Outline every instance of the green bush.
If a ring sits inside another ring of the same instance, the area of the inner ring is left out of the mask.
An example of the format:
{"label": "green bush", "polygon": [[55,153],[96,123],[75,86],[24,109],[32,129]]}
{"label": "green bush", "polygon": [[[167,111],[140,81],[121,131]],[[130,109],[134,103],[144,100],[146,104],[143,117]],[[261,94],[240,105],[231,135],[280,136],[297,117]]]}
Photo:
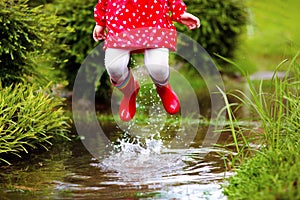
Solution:
{"label": "green bush", "polygon": [[185,27],[179,24],[177,24],[178,31],[186,33],[199,43],[210,55],[218,54],[224,57],[232,58],[238,41],[238,36],[242,33],[247,20],[246,6],[244,5],[244,1],[236,0],[228,0],[224,1],[216,0],[191,0],[187,1],[184,1],[187,6],[187,11],[199,17],[201,23],[201,27],[196,30],[189,30]]}
{"label": "green bush", "polygon": [[58,38],[59,42],[70,46],[70,51],[66,51],[63,49],[57,54],[61,60],[67,60],[67,62],[62,63],[60,67],[69,82],[70,88],[72,88],[78,70],[83,61],[91,50],[98,44],[94,42],[92,37],[92,33],[95,23],[93,15],[94,6],[98,1],[77,0],[69,1],[71,0],[54,0],[53,3],[47,5],[47,9],[49,12],[56,13],[57,16],[65,19],[65,29],[72,29],[72,32],[66,36],[62,35]]}
{"label": "green bush", "polygon": [[52,0],[29,0],[28,2],[30,6],[35,6],[44,5],[48,3],[52,3],[54,1]]}
{"label": "green bush", "polygon": [[34,7],[28,7],[28,0],[17,0],[13,1],[7,0],[0,0],[0,35],[1,39],[0,43],[1,47],[0,52],[0,67],[1,65],[0,78],[3,86],[8,86],[13,83],[28,81],[32,77],[34,78],[30,80],[40,80],[42,79],[39,68],[43,68],[44,72],[47,67],[49,72],[56,61],[54,56],[52,55],[54,50],[63,48],[63,46],[56,43],[56,39],[59,34],[57,31],[58,25],[61,23],[61,19],[51,14],[45,13],[42,6]]}
{"label": "green bush", "polygon": [[68,126],[67,121],[70,119],[66,117],[62,108],[63,104],[61,99],[47,94],[48,89],[42,89],[36,86],[32,86],[23,84],[17,84],[5,87],[0,86],[0,100],[1,98],[0,107],[0,163],[13,154],[18,156],[22,153],[27,153],[31,150],[41,146],[45,148],[49,145],[51,145],[51,140],[61,138],[67,138]]}
{"label": "green bush", "polygon": [[[46,7],[48,12],[55,13],[59,17],[64,18],[65,24],[61,29],[71,30],[66,36],[62,34],[58,36],[59,43],[64,44],[70,47],[70,50],[60,49],[56,54],[60,60],[64,60],[67,62],[63,62],[58,66],[69,84],[67,88],[72,89],[78,70],[85,59],[98,44],[93,40],[92,35],[93,29],[95,24],[93,11],[97,1],[77,0],[69,1],[71,0],[53,0],[53,3],[48,4]],[[110,82],[107,73],[104,73],[99,82],[96,94],[97,99],[102,102],[106,102],[110,96],[109,92],[111,90]],[[97,63],[95,63],[95,67],[97,67]]]}

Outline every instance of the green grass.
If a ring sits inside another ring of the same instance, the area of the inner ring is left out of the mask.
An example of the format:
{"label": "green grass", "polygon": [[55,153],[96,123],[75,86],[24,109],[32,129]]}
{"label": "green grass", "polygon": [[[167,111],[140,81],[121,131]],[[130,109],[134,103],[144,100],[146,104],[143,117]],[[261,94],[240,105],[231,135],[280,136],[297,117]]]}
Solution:
{"label": "green grass", "polygon": [[[288,0],[284,1],[280,0],[267,1],[253,0],[248,0],[247,2],[249,14],[249,20],[246,32],[241,37],[239,47],[236,52],[236,57],[234,61],[245,70],[246,70],[250,73],[263,70],[269,70],[273,71],[280,62],[285,59],[292,59],[300,48],[300,25],[299,21],[300,15],[299,9],[300,5],[300,1],[296,0]],[[288,65],[282,66],[287,68]]]}
{"label": "green grass", "polygon": [[19,84],[17,85],[12,85],[9,87],[0,87],[0,100],[1,98],[0,107],[0,164],[3,162],[10,164],[6,158],[10,158],[14,155],[20,157],[23,153],[28,153],[32,150],[38,147],[48,148],[54,138],[63,138],[67,139],[68,125],[69,118],[65,116],[63,109],[63,103],[61,99],[48,94],[49,89],[25,84]]}
{"label": "green grass", "polygon": [[[283,63],[276,68],[272,83],[272,91],[264,91],[264,82],[262,81],[258,88],[248,78],[250,96],[244,92],[238,91],[243,97],[232,94],[242,102],[242,104],[252,111],[257,120],[261,121],[264,133],[249,135],[250,139],[259,137],[259,143],[261,148],[256,150],[255,156],[251,158],[243,157],[245,148],[241,149],[240,146],[244,147],[249,145],[247,140],[235,140],[236,149],[238,153],[236,160],[242,158],[242,164],[236,168],[236,173],[233,177],[229,178],[229,184],[225,187],[224,192],[230,199],[300,199],[300,170],[300,136],[299,138],[300,130],[300,99],[299,95],[300,87],[300,68],[296,61],[299,52],[287,67],[287,75],[282,79],[276,78],[276,71],[282,67]],[[230,109],[231,105],[227,102],[227,110],[232,124],[236,121]],[[232,125],[230,128],[234,137],[243,129]],[[227,95],[224,95],[225,100]]]}

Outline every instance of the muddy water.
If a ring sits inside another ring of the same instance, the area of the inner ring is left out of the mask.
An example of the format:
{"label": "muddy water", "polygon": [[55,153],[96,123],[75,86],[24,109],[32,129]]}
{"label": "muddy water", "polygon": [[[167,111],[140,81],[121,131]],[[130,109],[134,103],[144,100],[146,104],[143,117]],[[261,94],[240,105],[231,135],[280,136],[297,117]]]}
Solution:
{"label": "muddy water", "polygon": [[[124,140],[119,141],[116,150],[99,159],[93,158],[78,138],[73,144],[69,143],[62,145],[55,145],[50,151],[41,153],[36,153],[18,162],[13,166],[8,167],[2,166],[0,174],[0,199],[85,199],[194,199],[227,199],[223,196],[220,184],[224,183],[224,177],[230,175],[230,173],[225,173],[224,162],[222,156],[227,153],[223,150],[211,147],[207,148],[201,148],[197,142],[192,147],[186,148],[168,148],[164,146],[164,142],[159,139],[149,139],[143,142],[143,144],[131,142]],[[231,138],[224,132],[219,139],[218,143],[226,143]],[[206,127],[201,127],[198,132],[199,135],[206,131]]]}

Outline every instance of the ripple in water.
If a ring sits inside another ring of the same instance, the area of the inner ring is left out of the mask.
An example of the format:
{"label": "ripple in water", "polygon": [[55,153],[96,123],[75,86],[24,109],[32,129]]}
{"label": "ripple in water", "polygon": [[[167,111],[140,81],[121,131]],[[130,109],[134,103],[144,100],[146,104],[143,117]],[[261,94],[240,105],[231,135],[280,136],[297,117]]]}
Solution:
{"label": "ripple in water", "polygon": [[223,162],[219,153],[220,152],[224,153],[224,150],[209,148],[172,149],[169,149],[163,146],[162,140],[152,139],[146,139],[144,144],[138,141],[130,142],[124,139],[117,146],[118,151],[105,158],[99,163],[94,163],[91,165],[99,167],[106,172],[117,173],[118,181],[114,184],[130,184],[139,185],[158,183],[174,184],[177,183],[182,184],[190,182],[207,184],[216,181],[224,180],[224,177],[230,175],[229,173],[225,173]]}
{"label": "ripple in water", "polygon": [[139,142],[129,142],[125,140],[120,141],[120,145],[118,145],[119,152],[115,153],[104,159],[97,166],[102,168],[104,170],[117,172],[119,177],[125,182],[135,184],[148,184],[158,182],[160,183],[164,176],[165,177],[171,176],[175,173],[182,170],[186,165],[183,161],[181,155],[168,152],[166,148],[164,148],[161,140],[150,139],[146,139],[144,145]]}
{"label": "ripple in water", "polygon": [[[225,153],[223,149],[207,148],[171,149],[164,146],[162,140],[156,139],[146,139],[142,144],[138,139],[134,142],[123,139],[117,147],[118,151],[110,155],[99,163],[93,163],[92,165],[100,168],[106,175],[107,179],[100,184],[109,186],[116,185],[124,187],[128,189],[137,189],[146,188],[158,192],[161,196],[157,199],[186,199],[187,196],[191,199],[226,199],[219,184],[223,182],[224,178],[231,175],[230,173],[225,173],[224,165],[219,152]],[[149,190],[148,194],[152,194]]]}

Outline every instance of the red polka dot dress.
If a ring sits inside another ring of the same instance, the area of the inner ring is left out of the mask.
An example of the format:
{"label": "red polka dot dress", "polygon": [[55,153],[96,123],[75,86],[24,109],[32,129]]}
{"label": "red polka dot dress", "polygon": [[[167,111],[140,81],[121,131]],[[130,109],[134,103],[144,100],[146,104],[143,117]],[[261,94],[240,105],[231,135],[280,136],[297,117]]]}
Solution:
{"label": "red polka dot dress", "polygon": [[179,21],[181,15],[186,11],[186,7],[182,0],[98,0],[94,12],[94,17],[97,25],[103,26],[107,28],[107,33],[104,48],[118,48],[135,50],[153,48],[167,48],[171,50],[176,50],[176,42],[177,38],[176,29],[172,21]]}

